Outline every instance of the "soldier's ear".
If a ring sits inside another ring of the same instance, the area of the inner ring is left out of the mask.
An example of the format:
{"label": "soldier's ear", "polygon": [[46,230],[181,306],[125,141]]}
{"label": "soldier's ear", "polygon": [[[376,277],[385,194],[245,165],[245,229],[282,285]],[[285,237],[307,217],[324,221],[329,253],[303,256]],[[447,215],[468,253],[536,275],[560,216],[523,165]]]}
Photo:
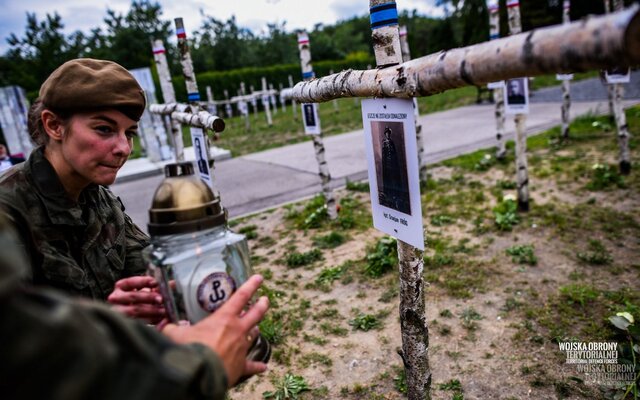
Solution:
{"label": "soldier's ear", "polygon": [[47,135],[53,140],[59,141],[62,140],[63,135],[65,126],[61,118],[54,113],[47,109],[44,109],[41,114],[42,125]]}

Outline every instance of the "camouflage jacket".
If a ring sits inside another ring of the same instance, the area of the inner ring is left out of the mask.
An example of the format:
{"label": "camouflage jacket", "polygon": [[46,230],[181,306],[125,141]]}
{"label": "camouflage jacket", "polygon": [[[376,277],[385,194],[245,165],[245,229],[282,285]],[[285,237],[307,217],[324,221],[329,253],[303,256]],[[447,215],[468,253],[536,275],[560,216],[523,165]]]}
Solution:
{"label": "camouflage jacket", "polygon": [[25,259],[20,252],[4,215],[0,212],[0,246],[3,252],[0,258],[0,352],[2,359],[0,366],[0,391],[2,399],[49,399],[53,400],[110,399],[116,400],[131,399],[167,400],[172,399],[224,399],[227,385],[226,373],[220,358],[206,347],[196,344],[185,346],[176,344],[154,329],[124,316],[96,302],[69,298],[50,289],[34,289],[24,282],[24,274],[28,272]]}
{"label": "camouflage jacket", "polygon": [[28,278],[35,284],[52,286],[71,294],[103,300],[111,293],[117,280],[125,277],[144,274],[146,269],[140,252],[148,243],[148,238],[131,220],[124,212],[124,207],[118,198],[105,187],[92,185],[83,190],[77,203],[68,197],[53,167],[44,156],[42,147],[34,150],[27,161],[8,170],[0,177],[0,203],[8,212],[20,234],[22,244],[31,260]]}

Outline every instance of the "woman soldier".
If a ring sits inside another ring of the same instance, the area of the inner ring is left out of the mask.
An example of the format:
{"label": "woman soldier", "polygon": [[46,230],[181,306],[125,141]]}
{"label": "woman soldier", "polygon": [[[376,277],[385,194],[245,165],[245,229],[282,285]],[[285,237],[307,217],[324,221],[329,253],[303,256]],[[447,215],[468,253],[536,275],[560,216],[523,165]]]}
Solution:
{"label": "woman soldier", "polygon": [[142,276],[146,270],[140,252],[148,243],[148,237],[132,222],[120,200],[106,187],[114,182],[117,173],[131,153],[133,137],[137,135],[137,123],[146,107],[144,92],[130,73],[114,62],[91,59],[77,59],[65,63],[53,72],[41,86],[39,96],[29,111],[29,131],[33,142],[37,145],[26,162],[12,167],[0,179],[0,202],[9,212],[30,261],[29,276],[33,283],[52,286],[72,294],[110,302],[117,309],[130,316],[157,323],[165,316],[161,296],[154,290],[157,284],[151,277]]}

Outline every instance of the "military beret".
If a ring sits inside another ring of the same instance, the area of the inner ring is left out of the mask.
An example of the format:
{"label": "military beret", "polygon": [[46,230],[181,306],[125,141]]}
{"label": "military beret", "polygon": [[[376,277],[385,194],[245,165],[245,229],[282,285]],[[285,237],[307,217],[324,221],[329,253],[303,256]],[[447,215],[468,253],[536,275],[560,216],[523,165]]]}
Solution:
{"label": "military beret", "polygon": [[39,96],[44,106],[59,111],[68,111],[72,112],[100,108],[114,108],[122,112],[135,121],[139,120],[145,108],[146,102],[143,90],[133,76],[124,68],[115,62],[86,58],[70,60],[57,68],[42,85],[39,92]]}

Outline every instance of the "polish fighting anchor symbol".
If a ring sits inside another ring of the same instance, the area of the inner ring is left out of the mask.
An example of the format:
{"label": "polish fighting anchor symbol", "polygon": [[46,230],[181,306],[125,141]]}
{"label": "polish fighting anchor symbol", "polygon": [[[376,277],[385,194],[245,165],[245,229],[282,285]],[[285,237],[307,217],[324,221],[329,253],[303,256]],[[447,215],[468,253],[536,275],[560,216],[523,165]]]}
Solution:
{"label": "polish fighting anchor symbol", "polygon": [[[221,282],[217,280],[213,282],[212,283],[212,288],[214,293],[209,295],[209,299],[212,303],[216,303],[220,301],[225,299],[226,295],[224,289],[220,289],[221,283]],[[214,296],[215,293],[215,298]]]}

